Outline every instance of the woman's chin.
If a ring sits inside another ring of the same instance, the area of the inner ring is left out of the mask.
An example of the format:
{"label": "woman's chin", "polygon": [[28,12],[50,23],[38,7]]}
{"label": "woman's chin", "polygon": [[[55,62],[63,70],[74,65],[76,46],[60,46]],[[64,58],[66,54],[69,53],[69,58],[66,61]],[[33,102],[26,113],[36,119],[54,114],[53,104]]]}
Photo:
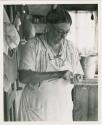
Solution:
{"label": "woman's chin", "polygon": [[57,44],[61,42],[62,38],[57,39],[55,40],[55,44]]}

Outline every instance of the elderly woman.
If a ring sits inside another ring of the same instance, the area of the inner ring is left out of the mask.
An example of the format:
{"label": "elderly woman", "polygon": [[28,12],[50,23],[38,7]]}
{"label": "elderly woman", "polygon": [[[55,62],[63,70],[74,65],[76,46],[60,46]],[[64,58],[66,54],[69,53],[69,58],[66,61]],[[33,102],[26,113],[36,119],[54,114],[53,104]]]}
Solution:
{"label": "elderly woman", "polygon": [[71,17],[70,17],[69,13],[61,9],[57,9],[48,13],[47,18],[47,26],[44,34],[31,39],[26,43],[21,55],[20,66],[19,75],[20,81],[26,84],[26,85],[23,91],[20,103],[19,112],[19,120],[22,121],[72,121],[72,113],[73,105],[71,97],[71,93],[73,86],[73,84],[71,84],[72,80],[78,80],[79,76],[83,75],[83,73],[79,60],[79,58],[77,50],[72,46],[71,42],[66,39],[66,34],[70,31],[70,27],[72,23]]}

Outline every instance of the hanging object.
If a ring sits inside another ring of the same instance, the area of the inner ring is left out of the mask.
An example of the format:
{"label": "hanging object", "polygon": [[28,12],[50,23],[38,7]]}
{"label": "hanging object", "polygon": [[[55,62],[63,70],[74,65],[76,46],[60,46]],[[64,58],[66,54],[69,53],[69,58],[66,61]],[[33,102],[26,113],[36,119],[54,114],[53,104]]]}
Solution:
{"label": "hanging object", "polygon": [[23,35],[26,40],[28,40],[35,37],[36,30],[35,32],[35,27],[29,19],[29,17],[25,18],[25,19],[22,25],[23,31]]}
{"label": "hanging object", "polygon": [[25,6],[26,5],[22,5],[22,13],[25,14],[26,13]]}
{"label": "hanging object", "polygon": [[16,26],[17,31],[19,31],[19,28],[21,24],[21,21],[19,12],[17,12],[14,22],[15,28]]}
{"label": "hanging object", "polygon": [[17,47],[20,41],[20,37],[14,25],[10,23],[10,21],[7,14],[5,8],[3,11],[3,34],[4,46],[3,51],[7,56],[8,54],[8,50],[11,49],[11,50]]}
{"label": "hanging object", "polygon": [[91,20],[94,20],[94,16],[92,11],[91,18]]}
{"label": "hanging object", "polygon": [[56,9],[58,5],[56,4],[54,4],[53,7],[53,9]]}

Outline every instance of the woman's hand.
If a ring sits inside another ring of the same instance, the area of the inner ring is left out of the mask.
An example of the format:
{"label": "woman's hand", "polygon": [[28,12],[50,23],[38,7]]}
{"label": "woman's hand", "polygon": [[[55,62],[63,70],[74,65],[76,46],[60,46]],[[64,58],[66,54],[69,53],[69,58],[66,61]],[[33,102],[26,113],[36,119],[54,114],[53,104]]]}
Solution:
{"label": "woman's hand", "polygon": [[73,73],[69,71],[68,71],[64,74],[63,79],[64,79],[71,82],[73,78]]}
{"label": "woman's hand", "polygon": [[73,74],[72,72],[68,71],[64,74],[63,80],[64,79],[68,81],[69,81],[74,84],[75,83],[81,82],[83,79],[83,75],[79,74]]}
{"label": "woman's hand", "polygon": [[83,75],[79,74],[74,74],[74,76],[72,82],[75,83],[81,82],[83,79]]}

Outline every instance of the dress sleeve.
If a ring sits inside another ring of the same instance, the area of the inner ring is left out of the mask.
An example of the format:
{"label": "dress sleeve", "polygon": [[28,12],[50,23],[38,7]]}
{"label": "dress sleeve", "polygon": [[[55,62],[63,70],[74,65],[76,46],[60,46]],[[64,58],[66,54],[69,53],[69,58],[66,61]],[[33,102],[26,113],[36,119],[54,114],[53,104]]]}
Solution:
{"label": "dress sleeve", "polygon": [[21,48],[20,61],[19,65],[19,69],[23,69],[30,70],[38,72],[45,72],[46,70],[47,64],[47,60],[46,51],[43,45],[39,39],[37,38],[33,39],[32,41],[30,41],[25,45]]}
{"label": "dress sleeve", "polygon": [[24,46],[23,44],[20,48],[20,56],[19,69],[23,69],[35,71],[36,57],[35,49],[36,41],[31,42],[30,40],[29,42],[27,42]]}
{"label": "dress sleeve", "polygon": [[69,46],[68,48],[70,49],[71,62],[73,70],[73,73],[76,74],[80,74],[84,75],[84,73],[81,65],[80,62],[79,54],[77,48],[76,50],[76,46],[75,48],[71,42],[70,40],[68,47]]}

